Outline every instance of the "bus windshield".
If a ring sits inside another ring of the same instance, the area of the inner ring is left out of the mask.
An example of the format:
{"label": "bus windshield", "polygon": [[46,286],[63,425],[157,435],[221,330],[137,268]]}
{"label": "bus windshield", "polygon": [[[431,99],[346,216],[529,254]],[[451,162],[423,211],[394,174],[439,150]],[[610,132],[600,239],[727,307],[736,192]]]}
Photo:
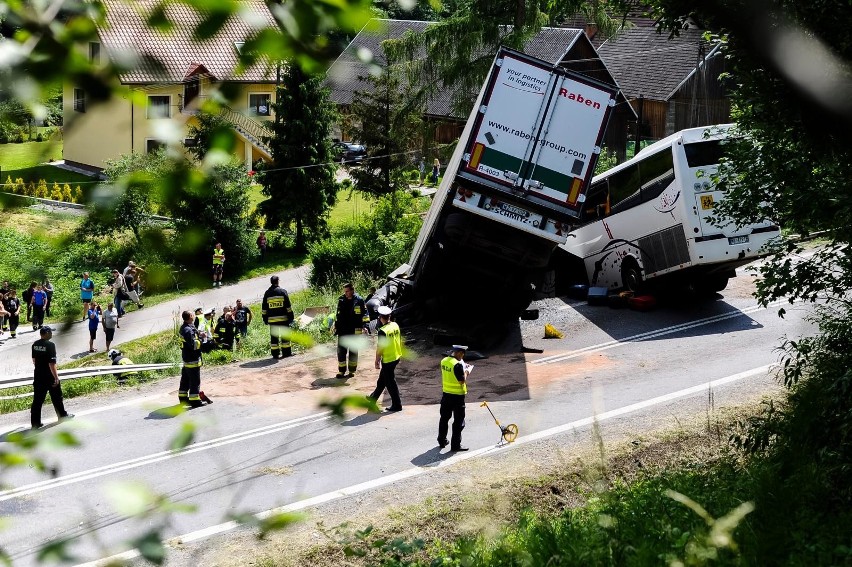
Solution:
{"label": "bus windshield", "polygon": [[701,142],[684,144],[684,149],[688,165],[692,168],[705,166],[718,165],[725,154],[724,145],[721,140],[710,140]]}

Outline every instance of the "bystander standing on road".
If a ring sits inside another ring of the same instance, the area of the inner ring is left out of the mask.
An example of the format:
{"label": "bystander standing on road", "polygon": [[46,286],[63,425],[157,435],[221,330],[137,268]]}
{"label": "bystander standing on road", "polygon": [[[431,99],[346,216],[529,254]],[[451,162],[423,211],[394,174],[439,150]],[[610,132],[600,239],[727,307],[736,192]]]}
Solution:
{"label": "bystander standing on road", "polygon": [[96,338],[98,328],[100,324],[102,312],[101,308],[98,304],[93,302],[88,312],[88,326],[90,338],[89,345],[89,352],[93,353],[98,350],[94,347],[94,342]]}
{"label": "bystander standing on road", "polygon": [[377,401],[386,388],[391,398],[391,406],[385,409],[390,412],[397,412],[402,410],[402,406],[398,386],[395,379],[395,369],[402,355],[401,331],[397,323],[390,321],[392,310],[387,306],[382,306],[378,308],[380,326],[377,335],[377,345],[375,361],[375,368],[380,370],[375,390],[369,397]]}
{"label": "bystander standing on road", "polygon": [[222,248],[221,243],[216,243],[213,253],[212,260],[212,267],[213,287],[221,287],[221,283],[225,258],[225,252]]}
{"label": "bystander standing on road", "polygon": [[83,306],[83,320],[86,321],[90,302],[92,301],[95,288],[95,285],[88,272],[85,272],[80,283],[81,299]]}
{"label": "bystander standing on road", "polygon": [[247,336],[248,327],[251,323],[253,316],[251,311],[248,307],[244,306],[241,299],[237,299],[234,311],[234,321],[237,334],[236,338],[238,342],[243,338]]}
{"label": "bystander standing on road", "polygon": [[122,317],[125,313],[123,306],[123,302],[130,299],[127,293],[126,283],[123,276],[117,269],[113,269],[111,273],[114,279],[111,285],[114,296],[114,305],[115,305],[120,317]]}
{"label": "bystander standing on road", "polygon": [[54,291],[52,284],[48,278],[44,278],[43,289],[46,295],[45,316],[49,318],[51,315],[51,310],[52,302]]}
{"label": "bystander standing on road", "polygon": [[279,286],[279,278],[277,275],[270,278],[270,286],[266,291],[263,298],[261,311],[263,322],[270,327],[270,351],[273,359],[284,358],[292,355],[292,347],[289,334],[291,326],[294,320],[294,316],[289,296],[286,290]]}
{"label": "bystander standing on road", "polygon": [[41,285],[36,285],[35,289],[32,294],[32,298],[31,302],[32,306],[32,326],[33,330],[40,329],[44,323],[45,309],[47,302],[47,295],[44,291]]}
{"label": "bystander standing on road", "polygon": [[201,341],[198,331],[193,323],[194,315],[188,311],[183,311],[182,316],[182,325],[179,332],[182,359],[183,363],[178,393],[179,403],[193,408],[203,405],[200,395],[200,369],[202,365],[201,354]]}
{"label": "bystander standing on road", "polygon": [[102,323],[106,341],[105,348],[106,352],[110,350],[110,346],[114,338],[116,328],[120,328],[118,312],[113,303],[109,303],[106,310],[102,311]]}
{"label": "bystander standing on road", "polygon": [[10,338],[17,338],[17,329],[19,325],[20,319],[21,300],[17,296],[16,290],[12,287],[5,296],[5,309],[9,314],[8,319]]}
{"label": "bystander standing on road", "polygon": [[357,371],[358,359],[358,346],[356,342],[356,337],[360,337],[369,324],[369,317],[364,300],[356,294],[352,283],[345,283],[343,289],[344,293],[339,297],[335,313],[334,334],[338,336],[337,350],[338,370],[336,378],[340,379],[353,377]]}
{"label": "bystander standing on road", "polygon": [[[11,287],[8,281],[3,281],[2,287],[0,287],[0,293],[4,298],[8,297],[9,292],[11,291]],[[5,316],[0,319],[0,330],[5,331],[9,330],[9,316]]]}
{"label": "bystander standing on road", "polygon": [[[28,288],[23,292],[22,297],[23,302],[27,307],[27,311],[26,322],[30,322],[32,313],[32,300],[33,294],[37,285],[37,282],[31,282]],[[85,320],[86,314],[84,310],[83,320]]]}
{"label": "bystander standing on road", "polygon": [[31,408],[31,425],[34,430],[43,427],[41,420],[41,410],[47,394],[50,394],[52,403],[60,421],[75,417],[65,411],[61,386],[56,367],[56,349],[51,340],[53,329],[47,325],[40,328],[40,339],[34,342],[31,349],[34,368],[33,397]]}
{"label": "bystander standing on road", "polygon": [[268,245],[268,240],[264,231],[261,231],[256,241],[260,256],[260,261],[263,262],[264,260]]}
{"label": "bystander standing on road", "polygon": [[466,382],[471,368],[462,361],[468,346],[458,345],[453,345],[451,354],[442,359],[440,365],[442,380],[442,396],[440,404],[440,416],[437,441],[440,447],[444,448],[448,444],[447,437],[450,417],[453,418],[451,443],[451,451],[468,451],[461,444],[462,431],[465,426],[465,398],[467,391],[467,386]]}
{"label": "bystander standing on road", "polygon": [[[0,320],[6,321],[10,314],[6,307],[6,294],[0,293]],[[0,336],[4,335],[5,329],[0,328]]]}

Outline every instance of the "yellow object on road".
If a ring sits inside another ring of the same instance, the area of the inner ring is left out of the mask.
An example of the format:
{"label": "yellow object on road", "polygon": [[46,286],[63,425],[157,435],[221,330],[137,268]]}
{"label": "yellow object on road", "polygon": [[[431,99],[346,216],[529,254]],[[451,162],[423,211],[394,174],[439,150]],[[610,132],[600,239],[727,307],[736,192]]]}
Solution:
{"label": "yellow object on road", "polygon": [[545,338],[560,338],[558,339],[564,338],[564,334],[550,324],[548,322],[545,326]]}

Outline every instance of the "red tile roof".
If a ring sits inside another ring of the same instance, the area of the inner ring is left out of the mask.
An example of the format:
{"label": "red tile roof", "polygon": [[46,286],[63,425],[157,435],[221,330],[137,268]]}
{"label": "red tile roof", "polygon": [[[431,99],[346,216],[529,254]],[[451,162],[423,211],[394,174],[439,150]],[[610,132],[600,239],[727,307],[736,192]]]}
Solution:
{"label": "red tile roof", "polygon": [[102,0],[106,10],[106,26],[99,30],[100,39],[107,54],[114,60],[128,53],[140,57],[139,64],[131,71],[121,76],[122,83],[181,83],[191,74],[205,71],[220,81],[274,82],[274,66],[259,63],[238,76],[236,72],[238,53],[236,44],[244,42],[259,28],[277,27],[274,19],[263,0],[242,0],[240,12],[228,20],[217,35],[209,40],[197,41],[192,36],[193,28],[202,21],[202,15],[183,3],[166,3],[167,14],[176,26],[168,33],[148,28],[146,18],[160,0]]}

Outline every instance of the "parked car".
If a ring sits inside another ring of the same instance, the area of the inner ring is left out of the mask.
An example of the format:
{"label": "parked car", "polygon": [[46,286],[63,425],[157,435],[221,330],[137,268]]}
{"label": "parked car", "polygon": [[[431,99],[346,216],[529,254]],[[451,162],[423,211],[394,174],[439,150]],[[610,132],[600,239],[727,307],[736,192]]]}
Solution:
{"label": "parked car", "polygon": [[338,141],[333,144],[333,148],[336,158],[343,163],[353,163],[362,161],[366,155],[366,149],[363,145],[350,142],[346,142]]}

